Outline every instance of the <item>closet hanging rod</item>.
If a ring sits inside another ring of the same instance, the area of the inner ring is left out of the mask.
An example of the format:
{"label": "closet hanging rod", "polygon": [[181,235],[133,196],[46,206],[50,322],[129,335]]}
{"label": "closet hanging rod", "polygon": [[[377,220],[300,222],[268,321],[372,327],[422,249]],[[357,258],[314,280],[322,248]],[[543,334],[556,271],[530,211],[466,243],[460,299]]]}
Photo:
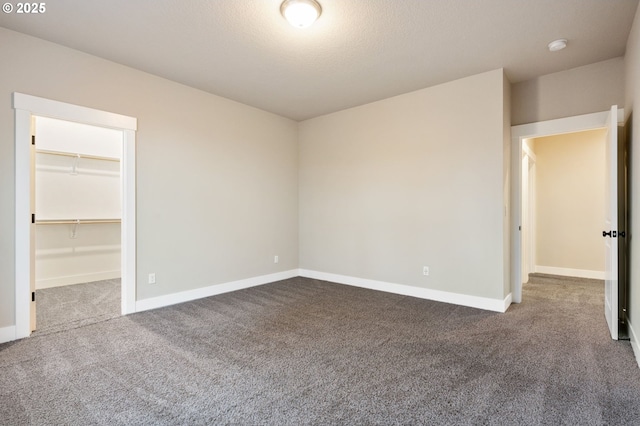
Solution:
{"label": "closet hanging rod", "polygon": [[100,156],[81,154],[77,154],[65,152],[46,150],[36,149],[36,153],[46,154],[53,155],[64,156],[76,158],[81,158],[99,160],[111,161],[116,162],[120,162],[119,158]]}
{"label": "closet hanging rod", "polygon": [[66,224],[98,224],[117,223],[121,223],[121,219],[81,219],[71,220],[56,219],[52,220],[36,220],[35,223],[37,225],[43,225]]}

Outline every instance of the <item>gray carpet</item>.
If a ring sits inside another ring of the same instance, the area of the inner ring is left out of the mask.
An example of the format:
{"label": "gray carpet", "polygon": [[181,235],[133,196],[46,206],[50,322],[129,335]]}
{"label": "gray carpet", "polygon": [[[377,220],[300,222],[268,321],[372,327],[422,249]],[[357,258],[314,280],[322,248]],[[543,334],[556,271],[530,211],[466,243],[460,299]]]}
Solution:
{"label": "gray carpet", "polygon": [[0,422],[7,425],[40,424],[122,425],[139,424],[240,424],[244,425],[399,424],[459,425],[478,424],[527,424],[624,425],[640,423],[640,369],[634,359],[629,342],[614,342],[609,338],[603,314],[603,282],[532,280],[523,290],[524,302],[501,314],[350,287],[309,279],[298,278],[115,319],[87,326],[0,345]]}
{"label": "gray carpet", "polygon": [[37,307],[36,312],[36,336],[63,331],[91,324],[120,316],[121,312],[121,290],[120,279],[113,279],[37,290],[36,294]]}

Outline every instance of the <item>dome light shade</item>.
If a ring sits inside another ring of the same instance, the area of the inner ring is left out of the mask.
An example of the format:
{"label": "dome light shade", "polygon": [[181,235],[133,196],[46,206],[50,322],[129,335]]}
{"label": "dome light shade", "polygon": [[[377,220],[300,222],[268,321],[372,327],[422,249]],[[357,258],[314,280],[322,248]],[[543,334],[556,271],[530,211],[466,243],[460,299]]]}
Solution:
{"label": "dome light shade", "polygon": [[315,22],[320,15],[322,11],[320,4],[314,0],[285,0],[282,4],[280,9],[283,16],[292,26],[299,28],[304,28],[309,26]]}
{"label": "dome light shade", "polygon": [[553,52],[558,51],[564,49],[567,45],[567,40],[565,39],[560,39],[552,41],[548,45],[548,47],[549,51]]}

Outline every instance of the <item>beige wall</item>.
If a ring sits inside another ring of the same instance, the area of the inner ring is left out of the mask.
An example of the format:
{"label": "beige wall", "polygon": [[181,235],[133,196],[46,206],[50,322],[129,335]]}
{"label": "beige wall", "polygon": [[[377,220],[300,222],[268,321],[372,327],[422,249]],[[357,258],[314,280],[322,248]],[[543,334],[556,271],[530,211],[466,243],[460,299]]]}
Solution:
{"label": "beige wall", "polygon": [[624,102],[624,61],[622,57],[547,75],[534,79],[512,85],[512,125],[516,125],[609,110],[612,105],[622,106]]}
{"label": "beige wall", "polygon": [[[625,59],[625,114],[627,119],[633,110],[632,127],[630,193],[630,229],[632,233],[636,227],[640,226],[640,111],[634,111],[635,106],[640,105],[640,8],[638,8],[631,33],[628,40]],[[630,298],[629,315],[630,321],[636,333],[636,338],[640,338],[640,238],[636,236],[630,240]],[[635,340],[636,345],[640,345],[640,341]],[[640,351],[637,355],[640,363]],[[635,348],[640,350],[639,346]]]}
{"label": "beige wall", "polygon": [[534,139],[536,159],[536,258],[538,266],[604,272],[604,241],[601,235],[605,217],[605,147],[606,129],[539,138]]}
{"label": "beige wall", "polygon": [[[504,75],[502,69],[489,72],[302,122],[299,129],[300,151],[300,267],[309,270],[407,285],[502,300],[509,287],[504,281],[509,238],[505,236],[505,163],[503,159],[505,147]],[[422,276],[422,266],[430,266],[430,277]]]}
{"label": "beige wall", "polygon": [[[11,92],[18,92],[136,117],[138,121],[137,144],[137,300],[297,268],[298,254],[297,122],[287,119],[123,66],[34,38],[0,28],[0,55],[3,65],[0,69],[0,206],[0,328],[14,325],[14,112],[11,105]],[[146,278],[149,272],[156,272],[157,284],[149,285]],[[276,253],[281,261],[277,265],[272,262]]]}

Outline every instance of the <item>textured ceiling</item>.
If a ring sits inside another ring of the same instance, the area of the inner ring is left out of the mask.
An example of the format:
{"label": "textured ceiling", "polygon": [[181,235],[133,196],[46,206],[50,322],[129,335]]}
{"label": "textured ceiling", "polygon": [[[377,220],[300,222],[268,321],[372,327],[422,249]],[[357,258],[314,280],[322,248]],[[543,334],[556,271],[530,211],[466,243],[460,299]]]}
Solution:
{"label": "textured ceiling", "polygon": [[[0,14],[0,26],[42,38],[297,120],[309,118],[494,69],[504,67],[511,82],[523,81],[542,75],[624,55],[626,41],[639,0],[319,0],[323,9],[322,16],[313,26],[304,30],[291,27],[279,13],[280,0],[54,0],[46,2],[46,13],[39,15]],[[568,38],[569,48],[555,53],[548,52],[547,43],[558,38]]]}

